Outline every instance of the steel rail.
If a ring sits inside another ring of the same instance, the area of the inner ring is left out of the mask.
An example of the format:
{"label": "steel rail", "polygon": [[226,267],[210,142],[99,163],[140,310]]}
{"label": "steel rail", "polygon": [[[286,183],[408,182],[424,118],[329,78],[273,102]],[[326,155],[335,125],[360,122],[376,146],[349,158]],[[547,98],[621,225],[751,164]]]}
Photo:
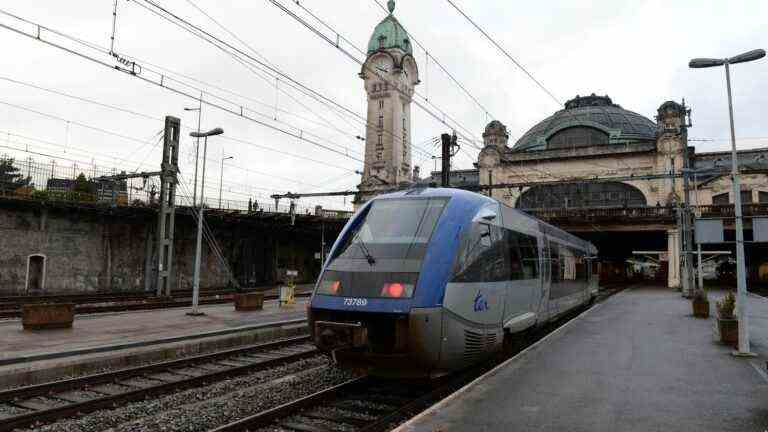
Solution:
{"label": "steel rail", "polygon": [[210,432],[229,432],[250,430],[254,428],[263,427],[268,425],[274,421],[292,414],[302,409],[317,405],[319,403],[359,387],[364,387],[370,378],[363,376],[349,380],[345,382],[304,397],[258,413],[216,428]]}
{"label": "steel rail", "polygon": [[[308,335],[266,343],[232,349],[175,360],[70,379],[7,390],[0,392],[0,402],[29,410],[22,399],[29,399],[42,396],[55,398],[68,403],[46,409],[35,410],[0,420],[0,432],[7,432],[34,424],[46,423],[104,408],[113,408],[118,404],[144,399],[149,396],[154,396],[222,380],[230,377],[263,370],[283,364],[311,357],[318,354],[318,350],[314,348],[295,351],[281,352],[280,349],[309,342]],[[177,373],[180,379],[165,381],[150,377],[145,379],[161,382],[157,385],[143,387],[122,383],[118,380],[141,377],[151,373],[168,372],[226,359],[253,353],[265,353],[276,352],[280,356],[238,365],[234,363],[220,363],[221,369],[193,376]],[[75,389],[83,389],[104,395],[97,398],[83,401],[71,400],[59,394]],[[129,387],[139,387],[128,391],[110,394],[100,392],[91,386],[111,383]]]}

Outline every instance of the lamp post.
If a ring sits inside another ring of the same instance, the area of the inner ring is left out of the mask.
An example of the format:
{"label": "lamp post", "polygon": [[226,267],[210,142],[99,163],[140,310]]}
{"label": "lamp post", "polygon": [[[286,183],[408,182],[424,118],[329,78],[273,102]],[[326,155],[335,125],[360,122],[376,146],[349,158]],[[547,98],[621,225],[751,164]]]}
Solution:
{"label": "lamp post", "polygon": [[735,135],[730,74],[730,65],[757,60],[765,56],[766,52],[762,48],[741,54],[734,57],[723,59],[697,58],[689,62],[689,68],[704,68],[720,66],[725,66],[730,123],[730,129],[732,149],[732,177],[734,200],[737,262],[737,296],[739,343],[738,350],[733,355],[746,356],[751,356],[748,326],[748,316],[747,311],[748,305],[746,281],[746,275],[742,210],[741,203],[740,183]]}
{"label": "lamp post", "polygon": [[189,135],[196,138],[204,137],[204,149],[202,170],[201,183],[201,197],[198,214],[198,221],[194,270],[193,285],[193,292],[192,311],[187,314],[194,316],[205,315],[198,310],[199,303],[200,266],[201,258],[201,250],[202,234],[204,218],[204,190],[206,163],[207,147],[207,141],[209,136],[221,135],[225,132],[220,128],[216,128],[206,132],[193,132]]}
{"label": "lamp post", "polygon": [[[193,195],[193,207],[196,206],[197,183],[198,177],[199,144],[200,137],[198,136],[196,137],[195,160],[195,170],[194,174]],[[197,134],[200,135],[201,119],[201,115],[202,111],[201,106],[201,99],[198,108],[184,108],[184,110],[190,112],[195,110],[198,114],[198,119]]]}
{"label": "lamp post", "polygon": [[222,206],[222,199],[223,179],[223,173],[224,161],[227,160],[234,159],[234,157],[233,156],[225,157],[223,155],[223,150],[222,152],[221,166],[220,173],[220,183],[219,200],[219,204],[218,206],[221,210]]}

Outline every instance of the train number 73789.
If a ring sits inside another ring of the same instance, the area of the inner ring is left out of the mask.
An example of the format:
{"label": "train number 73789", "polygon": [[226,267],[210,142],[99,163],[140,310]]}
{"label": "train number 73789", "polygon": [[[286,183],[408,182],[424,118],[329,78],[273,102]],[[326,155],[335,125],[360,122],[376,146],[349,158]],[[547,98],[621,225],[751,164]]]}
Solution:
{"label": "train number 73789", "polygon": [[363,298],[344,298],[344,305],[347,306],[366,306],[367,304],[367,299]]}

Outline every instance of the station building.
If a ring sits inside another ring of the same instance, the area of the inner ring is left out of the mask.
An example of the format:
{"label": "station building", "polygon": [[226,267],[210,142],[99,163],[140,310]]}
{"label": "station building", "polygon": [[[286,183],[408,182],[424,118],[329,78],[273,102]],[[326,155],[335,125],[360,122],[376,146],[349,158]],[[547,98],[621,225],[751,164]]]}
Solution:
{"label": "station building", "polygon": [[[712,247],[718,250],[733,250],[733,200],[730,152],[697,153],[689,141],[690,111],[684,102],[668,101],[661,103],[653,119],[623,107],[606,95],[577,96],[566,102],[564,107],[533,126],[512,144],[505,124],[497,120],[490,122],[483,132],[483,147],[473,169],[451,172],[451,186],[478,190],[593,242],[601,252],[603,280],[631,277],[640,262],[652,267],[654,276],[674,289],[680,286],[680,244],[679,209],[685,201],[686,191],[682,173],[689,172],[688,199],[698,217],[725,218],[726,243]],[[440,173],[434,173],[426,179],[412,178],[410,105],[414,89],[419,83],[418,69],[407,32],[393,15],[395,1],[389,1],[390,14],[376,26],[369,42],[367,59],[360,73],[368,98],[368,120],[364,171],[356,201],[357,206],[379,193],[409,184],[440,184]],[[738,161],[742,174],[740,191],[745,215],[746,240],[751,240],[751,216],[768,215],[768,149],[739,151]],[[747,244],[749,275],[752,281],[768,280],[768,249],[758,244]]]}
{"label": "station building", "polygon": [[[593,242],[602,252],[604,279],[628,277],[633,269],[627,263],[642,261],[656,266],[656,276],[674,288],[679,287],[680,237],[678,210],[685,200],[685,183],[681,174],[687,171],[689,180],[688,199],[698,217],[725,218],[726,228],[733,228],[731,152],[697,153],[688,140],[690,109],[683,103],[666,101],[659,106],[654,120],[619,106],[609,96],[592,95],[570,99],[562,109],[536,124],[511,146],[506,128],[500,121],[492,121],[483,132],[484,146],[476,162],[477,177],[462,173],[465,178],[477,178],[479,187],[502,184],[515,185],[508,188],[488,189],[487,193],[511,206],[524,210]],[[739,164],[742,171],[741,196],[746,216],[764,215],[768,210],[768,149],[739,151]],[[766,267],[765,253],[759,244],[747,245],[751,253],[751,275],[753,280],[761,280],[761,267]],[[751,218],[746,218],[747,240],[751,238]],[[716,250],[733,250],[733,244],[723,243]],[[734,235],[726,231],[726,241]],[[636,252],[660,252],[640,255]]]}

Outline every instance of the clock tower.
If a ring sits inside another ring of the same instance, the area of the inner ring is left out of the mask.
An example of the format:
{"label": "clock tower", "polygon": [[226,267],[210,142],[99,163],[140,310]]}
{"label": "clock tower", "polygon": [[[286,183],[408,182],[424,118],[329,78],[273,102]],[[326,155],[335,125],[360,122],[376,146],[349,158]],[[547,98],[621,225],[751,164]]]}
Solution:
{"label": "clock tower", "polygon": [[359,192],[354,203],[359,206],[378,194],[412,181],[411,128],[411,102],[415,86],[419,84],[419,75],[408,34],[393,14],[395,7],[395,0],[389,0],[388,5],[390,14],[380,23],[376,27],[368,45],[367,57],[359,76],[363,79],[368,101],[366,134],[365,161],[361,183],[358,187]]}

